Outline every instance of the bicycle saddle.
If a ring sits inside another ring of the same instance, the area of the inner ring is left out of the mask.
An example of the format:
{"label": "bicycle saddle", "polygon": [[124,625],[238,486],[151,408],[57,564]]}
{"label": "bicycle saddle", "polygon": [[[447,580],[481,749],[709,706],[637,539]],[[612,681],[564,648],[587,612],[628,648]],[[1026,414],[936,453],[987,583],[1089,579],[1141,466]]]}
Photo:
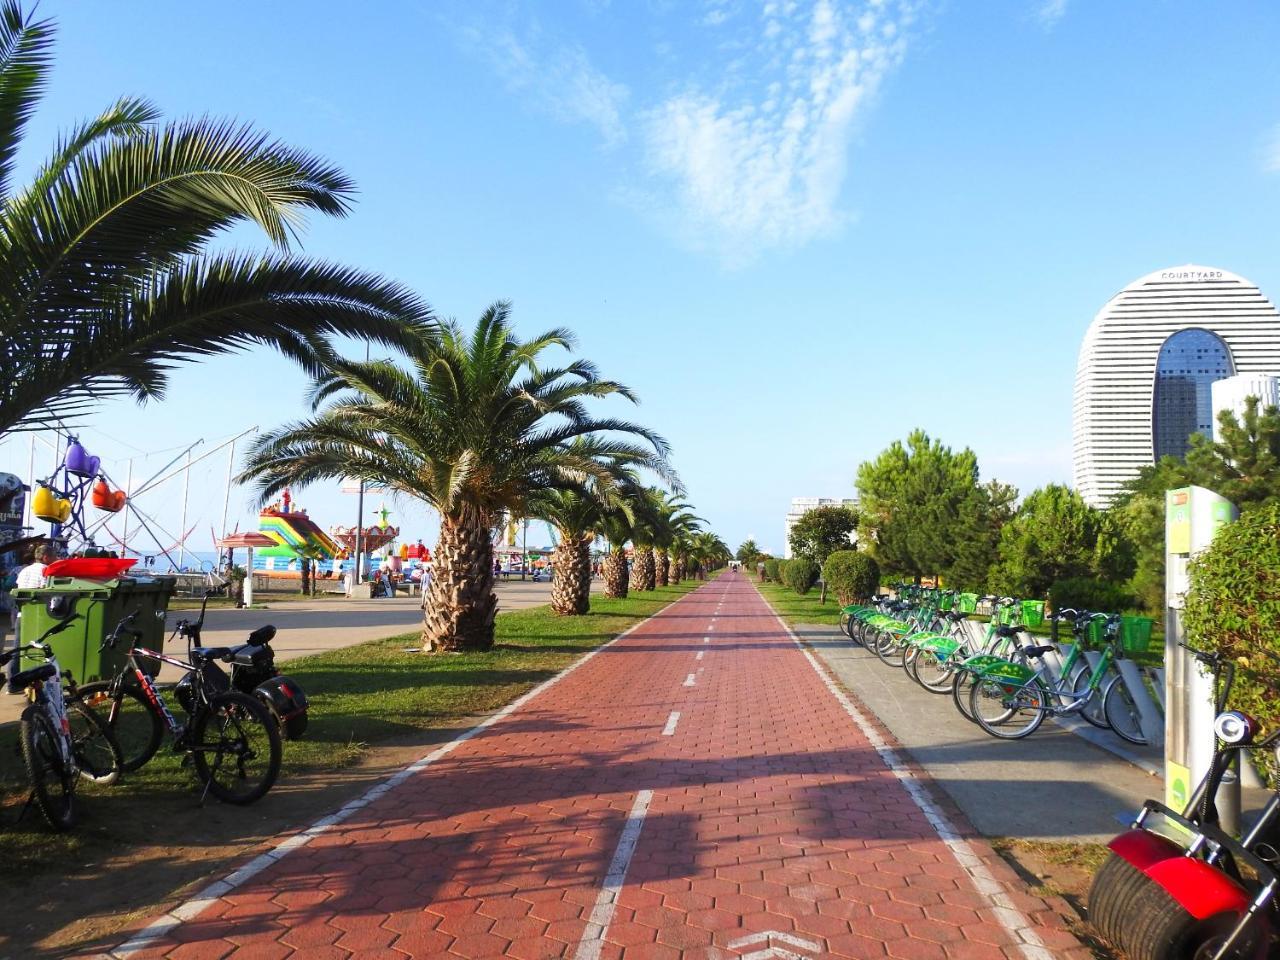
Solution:
{"label": "bicycle saddle", "polygon": [[1052,645],[1035,645],[1021,648],[1021,653],[1026,656],[1031,658],[1040,657],[1056,648]]}
{"label": "bicycle saddle", "polygon": [[191,650],[191,655],[193,663],[197,663],[206,662],[212,660],[229,660],[232,655],[232,648],[224,646],[222,647],[196,647]]}
{"label": "bicycle saddle", "polygon": [[996,631],[996,635],[1000,637],[1014,637],[1025,628],[1018,626],[1012,626],[1002,625],[997,627]]}
{"label": "bicycle saddle", "polygon": [[56,673],[56,667],[51,663],[46,663],[15,674],[10,681],[10,689],[14,692],[20,692],[36,681],[51,680]]}
{"label": "bicycle saddle", "polygon": [[960,622],[967,618],[970,614],[962,611],[950,611],[945,614],[945,617],[953,622]]}
{"label": "bicycle saddle", "polygon": [[254,646],[261,646],[270,642],[275,636],[277,631],[274,626],[269,624],[258,628],[249,634],[248,643]]}

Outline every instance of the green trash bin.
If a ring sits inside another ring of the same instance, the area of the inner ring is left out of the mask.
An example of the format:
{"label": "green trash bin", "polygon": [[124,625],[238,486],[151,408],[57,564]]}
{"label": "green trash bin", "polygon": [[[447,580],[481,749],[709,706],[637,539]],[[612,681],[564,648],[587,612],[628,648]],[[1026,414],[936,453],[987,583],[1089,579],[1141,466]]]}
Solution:
{"label": "green trash bin", "polygon": [[[103,639],[113,631],[123,617],[135,610],[139,611],[135,624],[143,634],[138,645],[156,650],[162,650],[165,633],[165,614],[176,583],[173,577],[132,577],[105,581],[53,576],[45,587],[14,590],[11,594],[19,607],[18,640],[24,644],[40,638],[50,627],[76,614],[81,616],[70,628],[52,637],[49,642],[64,673],[69,673],[77,683],[109,679],[124,666],[127,648],[123,643],[112,649],[100,650]],[[35,651],[25,651],[19,669],[27,669],[44,661]],[[150,671],[154,676],[160,664],[152,661]]]}

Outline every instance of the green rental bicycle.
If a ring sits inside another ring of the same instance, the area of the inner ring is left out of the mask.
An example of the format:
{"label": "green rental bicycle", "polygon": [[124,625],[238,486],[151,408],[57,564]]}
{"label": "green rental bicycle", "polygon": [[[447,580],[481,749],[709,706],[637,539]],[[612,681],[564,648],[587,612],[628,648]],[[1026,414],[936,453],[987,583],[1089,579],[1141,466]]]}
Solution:
{"label": "green rental bicycle", "polygon": [[[1034,733],[1049,714],[1058,717],[1082,714],[1092,701],[1101,706],[1110,687],[1124,680],[1117,674],[1107,677],[1114,661],[1121,651],[1120,635],[1121,617],[1117,615],[1071,611],[1077,613],[1076,624],[1086,630],[1094,623],[1102,623],[1106,644],[1098,661],[1083,680],[1071,673],[1083,645],[1077,642],[1059,680],[1052,679],[1046,666],[1035,668],[1024,662],[1005,660],[990,665],[976,677],[970,690],[969,705],[972,716],[989,735],[1002,739],[1022,739]],[[1025,650],[1027,657],[1033,658],[1053,648],[1048,645]]]}

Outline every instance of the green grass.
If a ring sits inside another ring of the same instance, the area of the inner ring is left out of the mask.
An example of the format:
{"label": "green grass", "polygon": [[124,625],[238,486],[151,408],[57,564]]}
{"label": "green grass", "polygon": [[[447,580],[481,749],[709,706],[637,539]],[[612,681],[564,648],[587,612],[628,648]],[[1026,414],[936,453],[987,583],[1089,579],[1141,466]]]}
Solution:
{"label": "green grass", "polygon": [[829,592],[825,605],[820,602],[820,588],[815,587],[806,595],[796,594],[792,588],[769,581],[755,584],[777,613],[791,626],[799,624],[817,624],[838,626],[841,606],[833,594]]}
{"label": "green grass", "polygon": [[[281,781],[286,784],[291,775],[337,771],[361,760],[383,742],[428,742],[473,717],[494,711],[700,584],[689,581],[618,601],[593,596],[589,615],[559,618],[544,607],[498,614],[495,648],[487,652],[429,656],[417,652],[418,633],[405,634],[286,662],[284,668],[308,694],[310,723],[304,739],[286,743]],[[86,787],[82,792],[86,821],[67,836],[52,834],[32,809],[20,823],[0,832],[0,861],[6,865],[0,887],[29,883],[32,874],[90,868],[128,844],[165,846],[188,842],[200,819],[193,775],[166,746],[146,767],[111,788]],[[0,726],[0,823],[11,824],[26,795],[20,762],[16,754],[17,724]]]}

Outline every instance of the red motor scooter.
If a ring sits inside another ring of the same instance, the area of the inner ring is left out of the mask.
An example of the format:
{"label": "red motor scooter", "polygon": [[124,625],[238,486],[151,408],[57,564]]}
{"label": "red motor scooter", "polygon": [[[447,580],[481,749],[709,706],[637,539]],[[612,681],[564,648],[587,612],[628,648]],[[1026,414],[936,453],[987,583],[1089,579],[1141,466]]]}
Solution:
{"label": "red motor scooter", "polygon": [[1259,960],[1275,955],[1280,919],[1276,895],[1280,880],[1280,791],[1273,793],[1256,823],[1239,840],[1221,830],[1216,801],[1223,779],[1242,750],[1276,749],[1280,731],[1258,740],[1259,725],[1245,713],[1225,710],[1236,666],[1219,655],[1190,651],[1213,672],[1215,693],[1215,747],[1210,768],[1180,813],[1155,800],[1146,801],[1132,828],[1111,840],[1109,859],[1096,876],[1088,896],[1088,916],[1094,927],[1132,960]]}

